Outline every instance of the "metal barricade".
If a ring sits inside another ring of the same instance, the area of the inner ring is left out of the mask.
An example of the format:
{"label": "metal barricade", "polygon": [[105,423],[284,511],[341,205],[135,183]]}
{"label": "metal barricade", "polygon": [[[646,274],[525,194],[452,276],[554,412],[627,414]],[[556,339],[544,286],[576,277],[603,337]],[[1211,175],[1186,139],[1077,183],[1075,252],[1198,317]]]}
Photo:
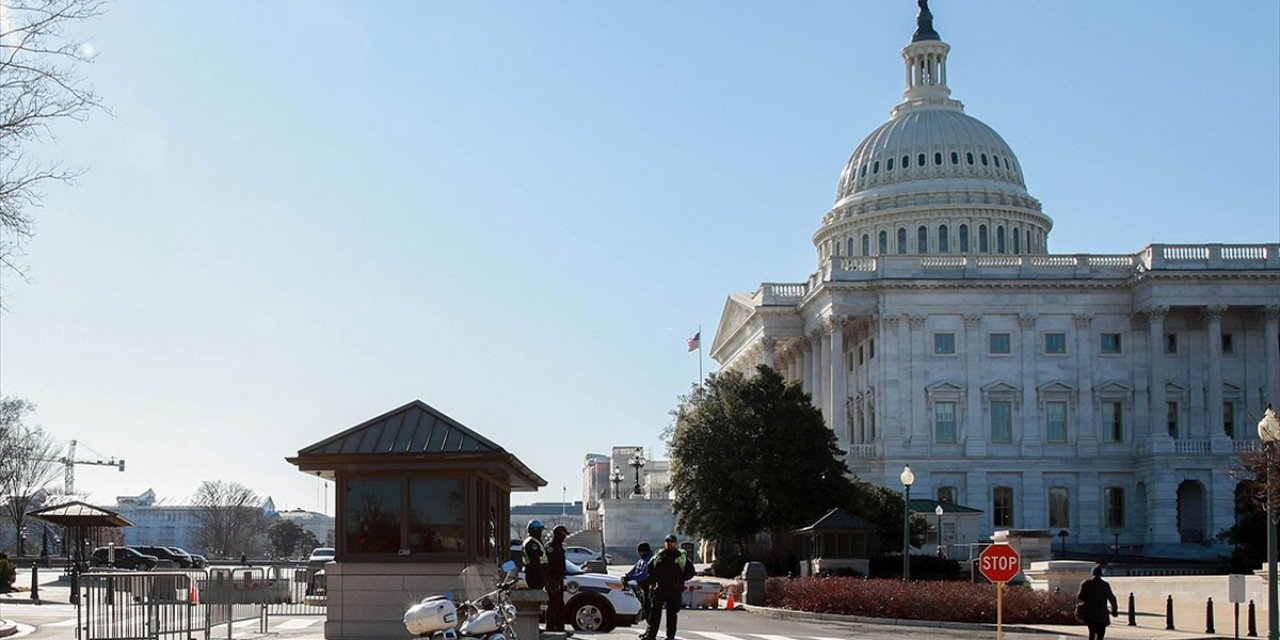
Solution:
{"label": "metal barricade", "polygon": [[99,571],[80,575],[79,587],[81,591],[77,612],[77,638],[84,640],[152,640],[171,636],[178,640],[188,640],[195,631],[204,631],[207,640],[207,628],[203,620],[199,619],[189,600],[194,578],[186,572],[118,572]]}
{"label": "metal barricade", "polygon": [[324,574],[320,573],[324,566],[287,565],[270,567],[267,576],[266,616],[283,615],[325,615],[327,611]]}
{"label": "metal barricade", "polygon": [[233,637],[233,627],[237,623],[258,620],[258,632],[266,633],[265,603],[267,599],[265,593],[266,576],[263,567],[209,567],[207,579],[198,584],[197,598],[199,606],[204,608],[207,629],[226,624],[228,640]]}

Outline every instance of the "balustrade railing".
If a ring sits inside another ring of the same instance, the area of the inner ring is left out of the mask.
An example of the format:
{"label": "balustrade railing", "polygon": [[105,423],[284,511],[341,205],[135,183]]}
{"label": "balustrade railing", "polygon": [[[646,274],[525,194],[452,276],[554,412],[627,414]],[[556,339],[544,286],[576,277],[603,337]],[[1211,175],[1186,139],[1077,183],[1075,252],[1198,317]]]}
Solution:
{"label": "balustrade railing", "polygon": [[1209,453],[1211,450],[1210,440],[1206,439],[1176,439],[1174,442],[1176,453]]}

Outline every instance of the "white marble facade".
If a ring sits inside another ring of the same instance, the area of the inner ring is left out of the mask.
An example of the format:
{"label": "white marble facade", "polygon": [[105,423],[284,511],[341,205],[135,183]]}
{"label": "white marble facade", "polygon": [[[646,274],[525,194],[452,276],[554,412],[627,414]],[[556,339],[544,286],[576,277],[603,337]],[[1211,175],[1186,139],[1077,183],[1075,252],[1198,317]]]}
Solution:
{"label": "white marble facade", "polygon": [[710,354],[726,369],[749,371],[762,363],[803,384],[848,453],[846,462],[859,479],[899,489],[902,466],[910,463],[916,477],[912,497],[943,498],[982,510],[980,536],[1016,528],[1068,531],[1072,547],[1118,543],[1154,556],[1201,554],[1217,532],[1232,525],[1237,452],[1258,445],[1255,426],[1267,402],[1280,403],[1280,244],[1151,245],[1129,255],[1055,255],[1047,252],[1051,221],[1026,191],[1017,157],[993,130],[965,113],[946,85],[947,45],[938,38],[927,13],[903,54],[907,83],[903,104],[857,148],[839,179],[836,202],[814,235],[818,269],[801,283],[763,283],[752,293],[729,295]]}

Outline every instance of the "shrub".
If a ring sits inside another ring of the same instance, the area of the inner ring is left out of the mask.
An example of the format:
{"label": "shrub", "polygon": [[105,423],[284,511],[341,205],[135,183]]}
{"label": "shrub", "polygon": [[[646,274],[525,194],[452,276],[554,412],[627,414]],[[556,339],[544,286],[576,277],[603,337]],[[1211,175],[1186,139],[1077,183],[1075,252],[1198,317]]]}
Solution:
{"label": "shrub", "polygon": [[732,578],[740,575],[745,564],[746,560],[740,556],[727,556],[718,558],[712,563],[711,570],[713,576],[724,578]]}
{"label": "shrub", "polygon": [[[894,619],[930,620],[955,622],[992,623],[996,621],[996,585],[957,582],[884,580],[833,577],[829,578],[769,578],[765,584],[767,606],[793,610]],[[1066,594],[1038,591],[1025,587],[1006,587],[1003,599],[1005,623],[1078,624],[1074,618],[1074,598]]]}
{"label": "shrub", "polygon": [[4,554],[0,553],[0,592],[7,592],[12,590],[12,586],[16,580],[16,565]]}

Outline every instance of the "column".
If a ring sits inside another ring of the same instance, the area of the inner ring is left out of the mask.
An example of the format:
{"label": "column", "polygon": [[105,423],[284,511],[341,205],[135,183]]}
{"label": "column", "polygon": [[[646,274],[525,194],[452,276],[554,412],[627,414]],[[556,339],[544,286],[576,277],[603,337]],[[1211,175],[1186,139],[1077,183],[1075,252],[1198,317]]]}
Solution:
{"label": "column", "polygon": [[906,430],[912,434],[911,438],[920,437],[922,443],[930,443],[926,401],[924,390],[924,372],[928,353],[925,328],[927,316],[908,316],[909,334],[909,345],[903,368],[899,370],[907,373],[908,387],[905,392],[898,395],[899,402],[908,402],[908,407],[900,407],[899,413],[909,421]]}
{"label": "column", "polygon": [[[1147,489],[1148,500],[1150,504],[1148,523],[1152,543],[1177,543],[1182,540],[1177,527],[1177,484],[1172,467],[1158,464],[1149,476],[1150,480]],[[1234,504],[1234,499],[1225,501],[1229,504]]]}
{"label": "column", "polygon": [[[1227,307],[1223,305],[1211,305],[1204,308],[1203,312],[1206,323],[1207,343],[1207,384],[1208,390],[1204,424],[1207,431],[1207,437],[1214,441],[1226,438],[1223,429],[1223,395],[1221,351],[1221,321]],[[1224,443],[1227,448],[1225,452],[1231,452],[1231,443]]]}
{"label": "column", "polygon": [[770,368],[775,368],[775,353],[777,342],[777,338],[772,336],[765,336],[762,338],[763,362],[764,365]]}
{"label": "column", "polygon": [[1019,315],[1018,321],[1021,332],[1019,352],[1021,363],[1021,422],[1022,427],[1021,434],[1014,433],[1015,441],[1021,437],[1023,455],[1037,459],[1042,453],[1045,440],[1043,419],[1040,414],[1037,393],[1039,382],[1036,372],[1037,346],[1035,329],[1037,322],[1037,315]]}
{"label": "column", "polygon": [[981,371],[980,356],[982,349],[982,315],[964,315],[963,320],[965,328],[964,357],[965,365],[966,393],[964,426],[965,432],[964,444],[967,456],[985,456],[987,439],[984,427],[981,397]]}
{"label": "column", "polygon": [[809,391],[812,405],[821,410],[822,406],[821,347],[820,330],[814,329],[809,334],[809,353],[808,357],[809,371]]}
{"label": "column", "polygon": [[1080,454],[1088,456],[1096,455],[1098,439],[1096,422],[1092,405],[1093,371],[1096,361],[1091,331],[1092,315],[1078,314],[1073,316],[1076,348],[1075,363],[1076,369],[1078,408],[1073,417],[1078,430],[1077,450]]}
{"label": "column", "polygon": [[[889,423],[882,408],[890,406],[891,398],[897,396],[900,371],[896,366],[896,359],[901,347],[899,332],[900,318],[896,315],[882,315],[879,319],[879,326],[877,344],[877,362],[875,368],[876,373],[868,382],[868,391],[874,387],[879,391],[874,399],[874,410],[881,416],[877,420],[875,437],[881,437],[885,441],[904,442],[908,441],[908,434],[902,430],[886,430]],[[869,428],[873,405],[869,401],[864,403],[864,422]]]}
{"label": "column", "polygon": [[801,382],[803,390],[808,393],[812,393],[812,380],[811,371],[812,367],[810,363],[811,353],[811,349],[809,341],[807,337],[803,337],[798,341],[797,356],[798,376]]}
{"label": "column", "polygon": [[821,361],[819,369],[822,382],[819,392],[818,401],[828,427],[834,429],[832,418],[830,401],[832,382],[830,375],[831,370],[830,355],[830,336],[825,327],[825,320],[819,330],[821,347],[819,351],[819,356]]}
{"label": "column", "polygon": [[1270,305],[1263,308],[1262,313],[1264,323],[1263,348],[1265,355],[1266,377],[1266,387],[1263,400],[1280,411],[1280,354],[1276,347],[1280,338],[1280,305]]}
{"label": "column", "polygon": [[847,451],[848,443],[847,399],[848,395],[847,378],[847,364],[844,352],[843,332],[847,317],[839,315],[832,315],[827,318],[825,327],[829,334],[830,352],[830,377],[831,381],[830,400],[830,426],[836,435],[837,446]]}
{"label": "column", "polygon": [[1169,441],[1167,417],[1166,383],[1163,364],[1164,356],[1164,340],[1163,321],[1168,310],[1168,306],[1151,306],[1147,310],[1150,351],[1150,378],[1149,382],[1150,412],[1150,435],[1153,441]]}

